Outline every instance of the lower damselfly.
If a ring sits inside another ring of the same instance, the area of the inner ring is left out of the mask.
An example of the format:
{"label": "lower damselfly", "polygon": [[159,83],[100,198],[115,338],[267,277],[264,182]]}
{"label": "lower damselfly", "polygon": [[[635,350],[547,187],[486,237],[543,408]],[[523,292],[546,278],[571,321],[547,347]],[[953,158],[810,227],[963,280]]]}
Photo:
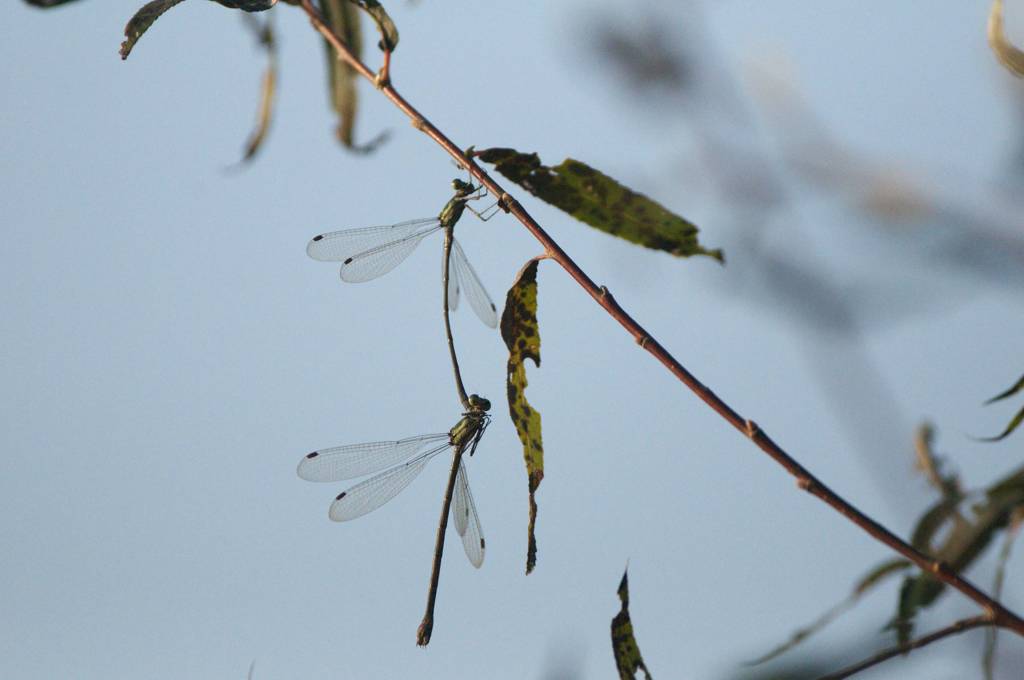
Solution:
{"label": "lower damselfly", "polygon": [[[450,233],[467,206],[467,202],[479,197],[478,188],[457,178],[452,183],[455,193],[437,216],[388,225],[351,229],[316,235],[307,246],[307,254],[315,260],[341,262],[340,278],[348,282],[364,282],[377,278],[390,271],[406,259],[426,236],[444,229]],[[496,308],[459,243],[452,239],[450,260],[451,275],[447,280],[450,309],[457,309],[460,296],[464,292],[477,316],[489,327],[497,328]]]}
{"label": "lower damselfly", "polygon": [[381,507],[408,486],[434,457],[450,448],[453,452],[453,459],[442,507],[436,544],[426,613],[417,635],[417,644],[426,645],[429,641],[433,623],[433,614],[449,512],[452,517],[470,563],[478,569],[484,561],[485,541],[463,460],[463,453],[473,455],[490,421],[490,400],[474,395],[467,397],[468,407],[459,422],[446,433],[422,435],[401,440],[348,445],[314,451],[303,458],[297,468],[298,477],[315,482],[331,482],[373,475],[338,495],[330,506],[329,519],[340,522],[354,519]]}

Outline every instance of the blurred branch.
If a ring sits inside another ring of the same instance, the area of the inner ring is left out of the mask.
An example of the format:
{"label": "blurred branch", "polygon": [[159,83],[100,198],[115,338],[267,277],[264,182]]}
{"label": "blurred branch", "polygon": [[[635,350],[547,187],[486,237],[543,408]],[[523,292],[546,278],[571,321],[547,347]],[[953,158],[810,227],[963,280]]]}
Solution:
{"label": "blurred branch", "polygon": [[948,626],[903,645],[896,646],[883,651],[871,657],[832,674],[823,676],[818,680],[842,680],[897,656],[904,655],[911,651],[928,645],[939,640],[976,628],[997,625],[991,616],[986,614],[958,621]]}

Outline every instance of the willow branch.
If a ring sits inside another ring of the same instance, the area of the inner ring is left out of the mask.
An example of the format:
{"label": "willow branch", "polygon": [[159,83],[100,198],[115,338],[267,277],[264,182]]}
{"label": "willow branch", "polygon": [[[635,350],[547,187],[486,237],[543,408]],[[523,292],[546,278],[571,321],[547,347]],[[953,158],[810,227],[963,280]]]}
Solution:
{"label": "willow branch", "polygon": [[335,49],[339,59],[376,85],[383,95],[410,118],[412,125],[437,143],[493,195],[498,197],[502,208],[517,218],[545,248],[547,257],[555,261],[613,318],[620,323],[642,348],[651,354],[708,406],[796,478],[798,487],[821,500],[873,537],[936,578],[980,605],[991,617],[992,624],[1024,635],[1024,620],[991,597],[946,564],[923,553],[859,510],[819,480],[770,438],[756,423],[743,417],[692,374],[618,304],[608,289],[595,283],[529,214],[515,198],[510,195],[483,169],[400,95],[391,82],[380,79],[350,51],[342,39],[327,26],[310,0],[301,0],[301,5],[314,27]]}
{"label": "willow branch", "polygon": [[961,620],[902,645],[892,647],[862,661],[829,675],[823,676],[817,680],[842,680],[890,659],[904,654],[950,636],[975,628],[996,625],[989,615],[982,615]]}

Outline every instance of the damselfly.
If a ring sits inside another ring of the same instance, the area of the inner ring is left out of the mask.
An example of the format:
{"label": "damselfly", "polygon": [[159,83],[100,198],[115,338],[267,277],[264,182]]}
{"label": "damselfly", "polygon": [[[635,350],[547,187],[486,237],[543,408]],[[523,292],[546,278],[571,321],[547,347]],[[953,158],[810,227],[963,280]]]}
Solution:
{"label": "damselfly", "polygon": [[402,440],[349,445],[314,451],[300,461],[297,471],[301,479],[318,482],[332,482],[377,473],[338,495],[330,507],[329,518],[335,521],[345,521],[357,518],[380,507],[396,496],[416,478],[430,460],[449,448],[453,450],[453,462],[444,498],[438,530],[427,610],[418,633],[418,644],[425,645],[429,641],[433,620],[433,612],[449,509],[467,556],[473,566],[479,568],[484,561],[485,541],[463,461],[463,453],[473,455],[490,421],[488,400],[473,394],[468,399],[468,409],[458,423],[447,433],[423,435]]}
{"label": "damselfly", "polygon": [[[396,224],[344,230],[318,235],[311,240],[307,247],[307,254],[314,259],[322,261],[341,261],[340,278],[348,282],[365,282],[376,278],[390,271],[407,258],[425,236],[441,230],[451,230],[462,215],[468,201],[473,199],[478,188],[457,178],[452,182],[455,194],[436,217],[424,218]],[[458,242],[453,239],[450,260],[451,275],[447,282],[449,294],[449,308],[456,309],[463,290],[477,316],[489,327],[497,327],[496,308]]]}

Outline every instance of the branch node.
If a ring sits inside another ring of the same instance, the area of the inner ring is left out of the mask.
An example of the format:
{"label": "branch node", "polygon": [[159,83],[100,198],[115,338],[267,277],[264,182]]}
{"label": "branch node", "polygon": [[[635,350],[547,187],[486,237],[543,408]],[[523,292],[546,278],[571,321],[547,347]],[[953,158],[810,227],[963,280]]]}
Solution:
{"label": "branch node", "polygon": [[426,128],[426,121],[421,117],[414,117],[409,121],[413,127],[421,132],[425,132]]}
{"label": "branch node", "polygon": [[500,209],[507,213],[511,213],[511,207],[513,204],[514,199],[506,192],[503,192],[498,201],[498,205]]}
{"label": "branch node", "polygon": [[797,479],[797,484],[798,488],[804,491],[810,492],[814,486],[814,482],[811,478],[801,477]]}
{"label": "branch node", "polygon": [[651,340],[650,336],[643,335],[645,336],[640,336],[636,338],[637,344],[643,349],[647,350],[647,343]]}
{"label": "branch node", "polygon": [[753,420],[747,419],[745,422],[745,427],[744,432],[749,438],[754,439],[761,433],[761,429]]}

